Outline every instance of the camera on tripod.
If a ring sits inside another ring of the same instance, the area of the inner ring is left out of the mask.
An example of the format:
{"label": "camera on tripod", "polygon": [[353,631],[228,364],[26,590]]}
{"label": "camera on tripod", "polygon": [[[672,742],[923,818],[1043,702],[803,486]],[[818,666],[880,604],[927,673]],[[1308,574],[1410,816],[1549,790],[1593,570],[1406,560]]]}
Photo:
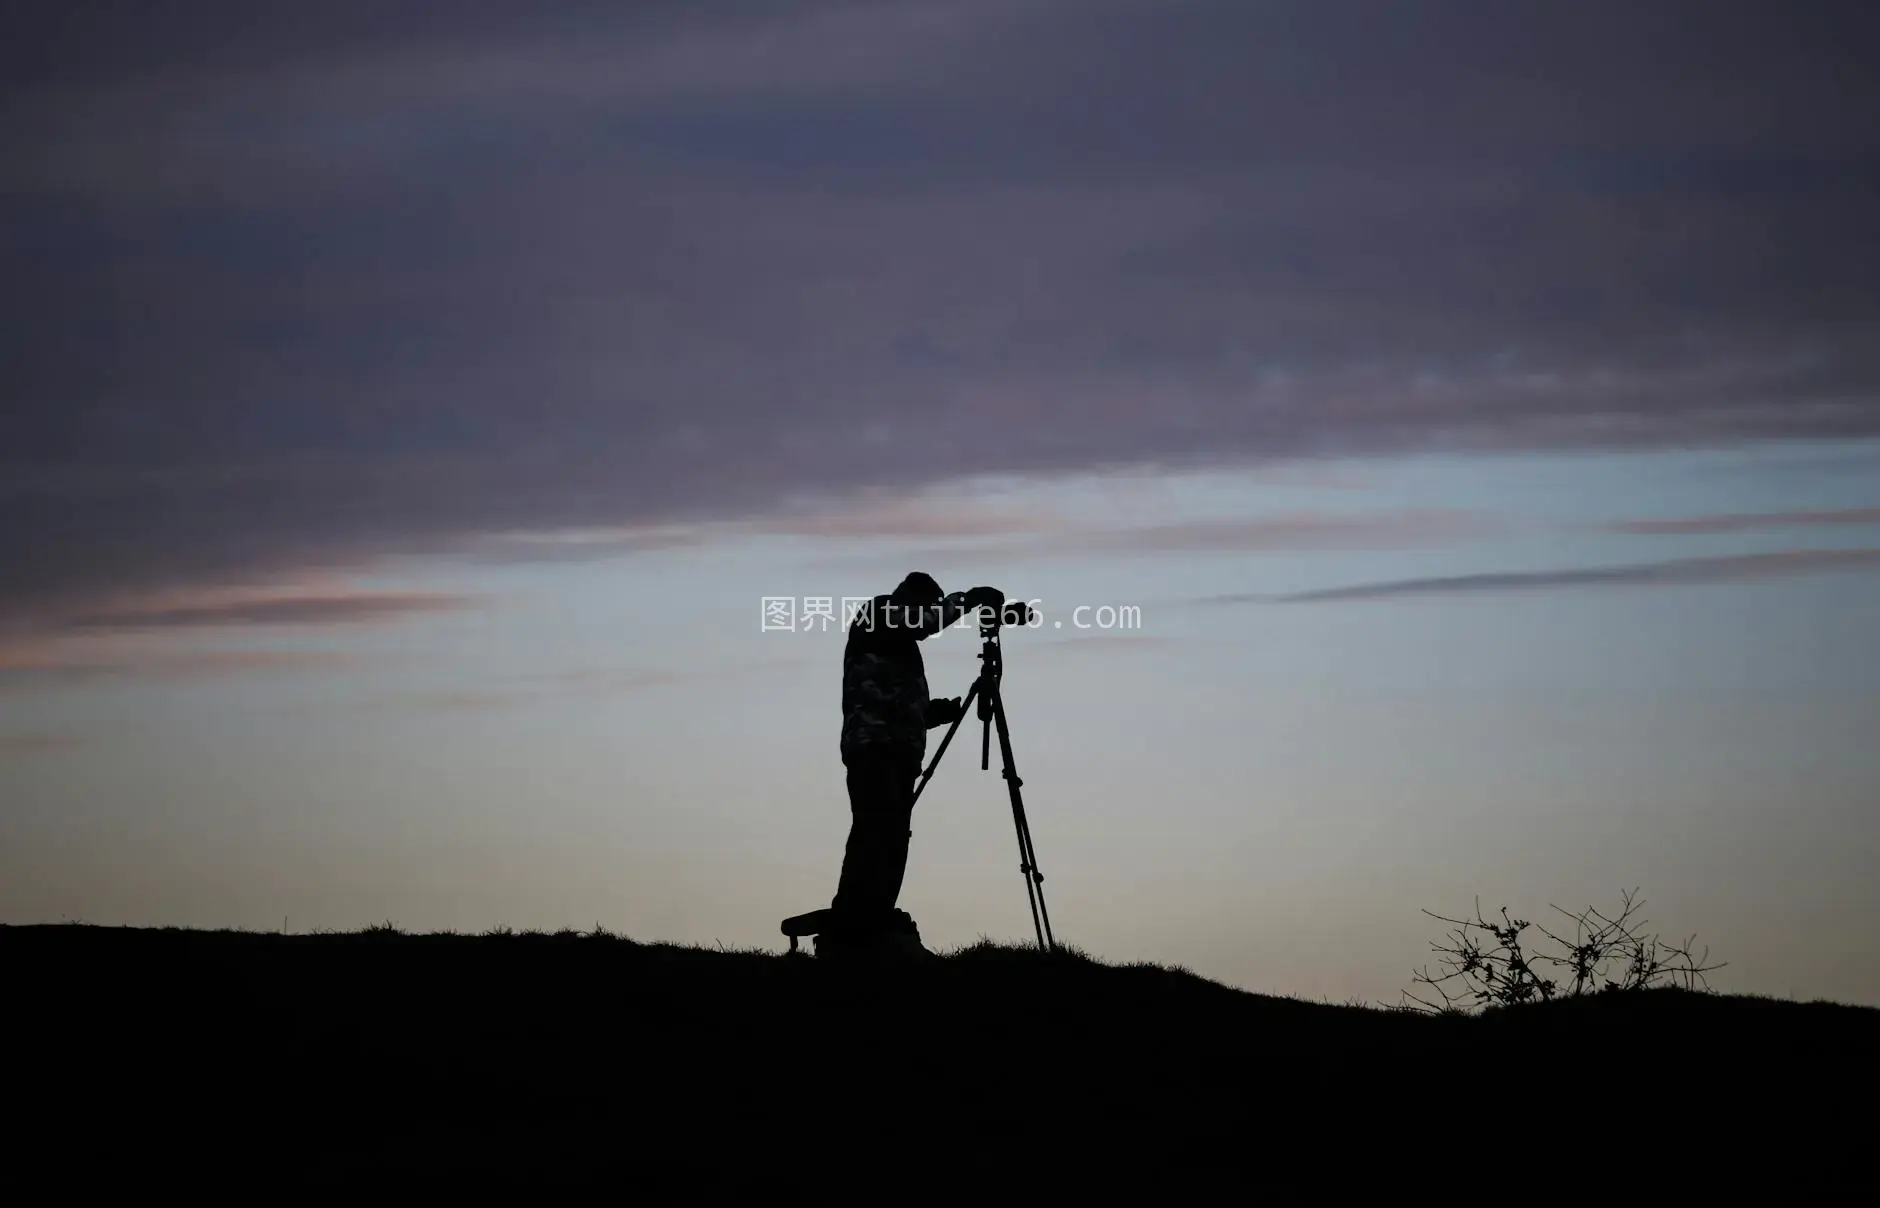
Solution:
{"label": "camera on tripod", "polygon": [[1040,621],[1040,613],[1023,600],[1007,600],[1001,590],[990,586],[980,586],[963,593],[963,605],[966,612],[978,612],[980,629],[983,636],[992,636],[1005,626],[1035,627]]}

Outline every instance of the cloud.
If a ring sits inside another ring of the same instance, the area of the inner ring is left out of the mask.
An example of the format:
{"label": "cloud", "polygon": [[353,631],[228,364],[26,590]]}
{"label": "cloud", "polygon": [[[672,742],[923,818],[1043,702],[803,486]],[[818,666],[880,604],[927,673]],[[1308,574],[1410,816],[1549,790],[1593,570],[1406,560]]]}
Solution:
{"label": "cloud", "polygon": [[837,539],[973,538],[1059,532],[1071,526],[1063,516],[1033,509],[991,508],[958,501],[938,501],[873,492],[839,507],[813,510],[796,507],[751,522],[744,528],[753,533]]}
{"label": "cloud", "polygon": [[1251,475],[1251,480],[1261,485],[1288,487],[1322,491],[1367,492],[1378,490],[1380,484],[1379,475],[1374,467],[1362,470],[1335,462],[1297,462],[1261,467]]}
{"label": "cloud", "polygon": [[[1880,82],[1861,57],[1880,29],[1872,6],[1584,3],[1539,13],[1493,5],[1129,4],[1118,0],[409,6],[333,0],[291,21],[189,0],[158,6],[113,1],[21,17],[0,49],[1,328],[9,364],[0,427],[0,620],[102,612],[110,596],[342,568],[378,557],[474,548],[488,534],[637,531],[750,520],[802,495],[924,488],[973,474],[1045,475],[1124,466],[1266,466],[1405,451],[1683,445],[1880,434],[1880,247],[1867,234],[1879,201]],[[605,548],[522,540],[487,546],[520,557]]]}
{"label": "cloud", "polygon": [[477,711],[514,707],[534,701],[580,697],[602,698],[702,679],[740,676],[782,669],[797,669],[812,665],[813,659],[784,659],[752,660],[716,667],[690,667],[682,671],[645,667],[588,668],[510,677],[474,686],[400,700],[428,710]]}
{"label": "cloud", "polygon": [[1843,509],[1708,515],[1704,516],[1638,519],[1614,522],[1606,526],[1609,532],[1648,535],[1673,535],[1730,533],[1778,528],[1880,524],[1880,508],[1849,508]]}
{"label": "cloud", "polygon": [[132,606],[110,611],[78,615],[65,623],[72,629],[159,629],[247,626],[291,627],[372,624],[410,616],[463,609],[479,601],[477,597],[453,593],[423,592],[355,591],[342,594],[312,595],[286,595],[168,607]]}
{"label": "cloud", "polygon": [[683,677],[678,673],[656,668],[582,668],[576,670],[543,676],[529,677],[522,682],[543,690],[563,694],[604,695],[669,684]]}
{"label": "cloud", "polygon": [[774,512],[742,520],[637,526],[607,526],[483,535],[464,542],[464,550],[480,561],[503,563],[570,562],[700,547],[713,543],[776,536],[832,540],[974,539],[1000,535],[1045,533],[1064,528],[1068,522],[1059,516],[1031,508],[994,508],[972,500],[935,498],[923,492],[869,490],[838,498],[809,502],[799,498],[781,502]]}
{"label": "cloud", "polygon": [[405,698],[423,709],[455,712],[506,709],[534,701],[580,696],[604,697],[670,684],[684,677],[659,671],[617,673],[611,676],[582,679],[575,676],[506,682],[487,687],[457,689]]}
{"label": "cloud", "polygon": [[571,562],[701,546],[715,536],[715,526],[654,525],[590,527],[534,532],[512,532],[481,535],[465,541],[463,551],[480,561],[508,564],[543,562]]}
{"label": "cloud", "polygon": [[[950,547],[930,547],[896,551],[896,559],[910,566],[963,567],[1109,554],[1210,553],[1403,549],[1444,545],[1498,531],[1497,525],[1472,512],[1437,509],[1399,509],[1357,513],[1288,511],[1247,518],[1213,518],[1137,526],[1092,525],[1066,521],[1058,530],[1039,537]],[[830,560],[843,566],[873,557],[855,553]]]}
{"label": "cloud", "polygon": [[1492,531],[1493,526],[1474,514],[1461,511],[1408,509],[1356,514],[1290,512],[1246,519],[1216,519],[1107,530],[1071,536],[1067,543],[1086,551],[1175,552],[1214,552],[1396,548],[1443,543]]}
{"label": "cloud", "polygon": [[[1145,526],[1097,525],[1060,512],[1029,506],[997,506],[967,499],[874,490],[846,499],[810,505],[794,501],[769,515],[741,522],[509,535],[502,546],[490,540],[480,547],[496,560],[567,560],[698,546],[750,537],[785,536],[835,542],[937,540],[956,544],[897,550],[896,558],[943,565],[967,558],[979,563],[1120,552],[1214,552],[1402,548],[1447,543],[1497,530],[1481,515],[1460,510],[1405,509],[1350,513],[1291,511],[1250,518],[1192,520]],[[1325,478],[1333,489],[1358,489],[1347,472]],[[1303,475],[1301,481],[1319,483],[1317,475]]]}
{"label": "cloud", "polygon": [[1103,651],[1146,651],[1165,650],[1180,640],[1172,636],[1125,632],[1104,631],[1074,637],[1049,639],[1032,644],[1023,645],[1019,653],[1021,659],[1030,655],[1046,655],[1092,653]]}
{"label": "cloud", "polygon": [[453,712],[497,710],[510,707],[528,699],[531,694],[512,690],[461,689],[431,694],[421,694],[412,699],[423,709]]}
{"label": "cloud", "polygon": [[366,660],[347,652],[295,650],[209,650],[179,652],[147,660],[142,666],[154,675],[190,675],[254,671],[356,669]]}
{"label": "cloud", "polygon": [[[174,680],[247,673],[279,673],[361,668],[367,661],[350,652],[315,649],[206,648],[197,644],[205,637],[222,640],[244,630],[324,630],[340,626],[374,625],[473,606],[483,598],[453,593],[362,589],[328,576],[275,585],[112,594],[97,611],[53,618],[48,623],[0,634],[0,690],[57,687],[103,680]],[[382,655],[371,661],[383,666]]]}
{"label": "cloud", "polygon": [[1238,593],[1204,598],[1194,602],[1214,604],[1324,602],[1618,586],[1672,586],[1740,582],[1844,570],[1880,569],[1880,549],[1785,550],[1758,554],[1690,558],[1624,565],[1531,572],[1488,573],[1393,580],[1287,594]]}
{"label": "cloud", "polygon": [[185,650],[100,648],[88,645],[74,647],[59,643],[44,643],[0,649],[0,691],[45,689],[84,685],[96,682],[185,680],[237,674],[356,670],[368,664],[358,656],[338,651],[284,650]]}
{"label": "cloud", "polygon": [[85,741],[81,736],[68,733],[35,731],[18,731],[14,732],[0,732],[0,760],[32,758],[54,754],[77,747]]}

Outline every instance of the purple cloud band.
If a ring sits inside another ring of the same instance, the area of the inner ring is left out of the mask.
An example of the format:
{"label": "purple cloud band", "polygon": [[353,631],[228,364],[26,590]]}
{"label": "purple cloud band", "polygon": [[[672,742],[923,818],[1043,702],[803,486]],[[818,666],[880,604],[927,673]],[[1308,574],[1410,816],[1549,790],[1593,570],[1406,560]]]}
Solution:
{"label": "purple cloud band", "polygon": [[1731,533],[1770,529],[1819,526],[1859,526],[1880,524],[1880,508],[1849,508],[1845,509],[1805,510],[1771,513],[1751,513],[1642,519],[1615,522],[1608,526],[1608,531],[1645,535],[1685,535]]}
{"label": "purple cloud band", "polygon": [[17,731],[13,732],[0,732],[0,760],[32,758],[54,754],[74,748],[82,744],[85,740],[77,734],[61,732],[37,731]]}
{"label": "purple cloud band", "polygon": [[354,672],[368,666],[361,658],[344,652],[296,650],[60,651],[24,653],[0,650],[0,693],[51,690],[102,683],[159,682],[202,679],[234,675]]}
{"label": "purple cloud band", "polygon": [[1411,449],[1651,445],[1880,434],[1880,170],[1879,14],[1871,4],[1582,3],[1541,10],[1475,2],[1138,5],[1102,0],[847,4],[385,4],[334,0],[277,19],[251,4],[27,5],[0,50],[0,347],[8,364],[0,443],[0,622],[96,609],[99,594],[261,576],[475,544],[489,533],[751,516],[802,493],[912,487],[973,473],[1050,473],[1124,464],[1199,465]]}
{"label": "purple cloud band", "polygon": [[454,593],[418,592],[355,592],[331,595],[302,595],[145,609],[129,608],[80,615],[68,621],[68,627],[76,629],[162,629],[239,626],[319,626],[360,624],[465,608],[475,603],[477,598]]}
{"label": "purple cloud band", "polygon": [[1301,603],[1355,601],[1395,598],[1620,586],[1648,587],[1740,582],[1845,570],[1870,570],[1880,568],[1880,549],[1830,549],[1826,550],[1789,550],[1754,554],[1688,558],[1612,566],[1573,568],[1535,572],[1503,572],[1390,580],[1288,594],[1239,593],[1210,597],[1197,602],[1217,604],[1248,603]]}

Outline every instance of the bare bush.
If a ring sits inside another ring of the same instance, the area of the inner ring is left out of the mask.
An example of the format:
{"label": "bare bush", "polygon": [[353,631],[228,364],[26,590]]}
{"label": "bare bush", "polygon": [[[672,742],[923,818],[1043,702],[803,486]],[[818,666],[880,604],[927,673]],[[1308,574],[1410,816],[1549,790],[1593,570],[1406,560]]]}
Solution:
{"label": "bare bush", "polygon": [[[1709,990],[1705,975],[1724,965],[1708,963],[1708,949],[1693,957],[1694,936],[1678,945],[1644,932],[1645,920],[1633,918],[1642,904],[1634,891],[1621,894],[1621,909],[1610,916],[1590,906],[1580,912],[1551,907],[1573,924],[1571,938],[1500,910],[1500,923],[1483,916],[1478,898],[1474,920],[1424,913],[1452,927],[1444,941],[1432,943],[1441,973],[1432,973],[1426,965],[1413,976],[1433,997],[1405,991],[1399,1008],[1437,1014],[1451,1014],[1565,998],[1667,987]],[[1529,951],[1522,935],[1532,927],[1553,949]]]}

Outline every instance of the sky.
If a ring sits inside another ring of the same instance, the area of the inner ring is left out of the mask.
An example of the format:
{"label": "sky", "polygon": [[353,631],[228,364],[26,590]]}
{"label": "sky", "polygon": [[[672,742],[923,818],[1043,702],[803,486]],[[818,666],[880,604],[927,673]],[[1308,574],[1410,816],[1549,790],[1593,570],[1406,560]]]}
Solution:
{"label": "sky", "polygon": [[[849,819],[838,752],[841,639],[809,606],[887,591],[910,569],[1036,601],[1042,624],[1003,637],[1013,746],[1056,934],[1100,959],[1164,961],[1260,992],[1393,1002],[1445,929],[1422,913],[1509,909],[1540,922],[1639,887],[1651,929],[1711,947],[1717,988],[1880,1004],[1880,753],[1880,82],[1880,14],[1865,4],[983,2],[300,5],[20,4],[0,71],[0,920],[283,929],[604,927],[639,939],[782,948],[779,919],[828,904]],[[921,798],[903,904],[937,948],[1032,934],[1004,784],[965,728]],[[977,670],[977,635],[959,629],[926,644],[935,693],[963,694]],[[788,602],[793,628],[764,628],[765,599]]]}

